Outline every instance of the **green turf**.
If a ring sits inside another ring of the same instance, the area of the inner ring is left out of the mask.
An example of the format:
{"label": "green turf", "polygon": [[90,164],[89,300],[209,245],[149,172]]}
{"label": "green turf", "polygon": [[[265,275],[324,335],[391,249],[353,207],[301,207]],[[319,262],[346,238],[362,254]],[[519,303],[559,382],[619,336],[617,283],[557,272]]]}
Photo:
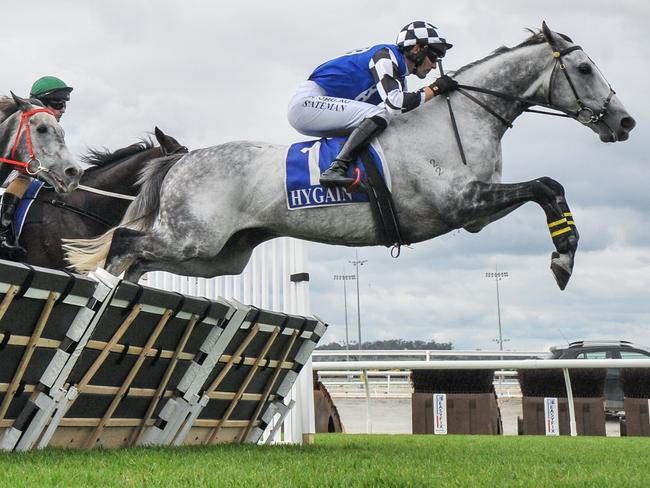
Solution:
{"label": "green turf", "polygon": [[573,486],[613,487],[617,486],[650,487],[650,438],[540,437],[366,435],[347,435],[327,434],[317,436],[313,446],[247,446],[233,445],[191,448],[154,448],[82,451],[46,450],[40,452],[0,454],[0,483],[4,486],[117,486],[121,487],[138,486],[287,486],[342,487],[365,486],[484,486],[488,487],[515,486],[538,487]]}

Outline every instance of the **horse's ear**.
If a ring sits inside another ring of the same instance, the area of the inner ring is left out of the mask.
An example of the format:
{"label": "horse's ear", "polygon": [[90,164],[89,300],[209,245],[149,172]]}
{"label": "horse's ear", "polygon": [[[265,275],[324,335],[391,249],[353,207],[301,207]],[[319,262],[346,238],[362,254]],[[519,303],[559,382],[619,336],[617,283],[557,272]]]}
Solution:
{"label": "horse's ear", "polygon": [[156,126],[154,132],[156,138],[161,148],[164,150],[165,154],[186,153],[188,152],[187,148],[179,143],[174,137],[167,135],[161,130]]}
{"label": "horse's ear", "polygon": [[551,46],[555,46],[556,42],[556,39],[554,34],[550,29],[546,23],[547,22],[543,21],[542,26],[542,31],[547,41]]}
{"label": "horse's ear", "polygon": [[156,126],[155,127],[154,132],[155,136],[158,141],[160,145],[162,145],[162,141],[166,136],[163,131]]}
{"label": "horse's ear", "polygon": [[31,103],[26,99],[20,97],[15,94],[11,91],[10,92],[12,97],[17,106],[17,109],[23,112],[29,111],[31,108]]}

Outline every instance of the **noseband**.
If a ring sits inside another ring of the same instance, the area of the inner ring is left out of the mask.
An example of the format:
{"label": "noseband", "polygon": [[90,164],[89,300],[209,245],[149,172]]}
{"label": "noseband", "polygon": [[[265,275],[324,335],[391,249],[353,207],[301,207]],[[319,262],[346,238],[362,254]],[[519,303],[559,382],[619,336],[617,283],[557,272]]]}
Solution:
{"label": "noseband", "polygon": [[[32,176],[36,175],[42,171],[48,171],[46,167],[41,166],[40,162],[34,154],[33,149],[29,120],[35,114],[43,112],[55,116],[51,110],[44,108],[37,108],[30,111],[24,112],[21,115],[20,122],[11,152],[11,159],[4,158],[0,158],[0,163],[6,163],[16,166],[19,171],[23,171]],[[29,158],[26,162],[15,160],[16,154],[23,133],[25,134]],[[32,163],[38,163],[37,169],[32,170]]]}

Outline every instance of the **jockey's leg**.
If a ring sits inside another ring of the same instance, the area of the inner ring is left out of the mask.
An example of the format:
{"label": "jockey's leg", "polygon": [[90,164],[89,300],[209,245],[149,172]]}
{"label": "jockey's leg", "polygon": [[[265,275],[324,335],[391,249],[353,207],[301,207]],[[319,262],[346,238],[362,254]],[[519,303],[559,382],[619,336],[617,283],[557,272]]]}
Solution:
{"label": "jockey's leg", "polygon": [[25,174],[19,173],[17,177],[9,184],[2,198],[2,203],[0,207],[0,254],[15,257],[24,257],[27,251],[19,244],[14,222],[15,213],[22,198],[31,183],[31,178]]}
{"label": "jockey's leg", "polygon": [[354,183],[354,178],[349,178],[346,174],[350,164],[354,162],[360,149],[374,137],[380,133],[386,128],[387,124],[386,120],[380,116],[377,115],[370,118],[364,119],[359,126],[355,128],[348,138],[335,159],[327,170],[323,172],[320,178],[320,184],[324,186],[342,186],[347,187]]}
{"label": "jockey's leg", "polygon": [[288,119],[291,124],[296,130],[303,134],[317,137],[336,137],[351,134],[330,168],[324,172],[320,182],[325,186],[349,186],[354,180],[345,177],[345,172],[350,162],[354,160],[358,148],[365,144],[387,126],[390,116],[384,106],[380,106],[356,100],[352,100],[327,96],[326,92],[314,82],[308,80],[300,86],[289,105]]}

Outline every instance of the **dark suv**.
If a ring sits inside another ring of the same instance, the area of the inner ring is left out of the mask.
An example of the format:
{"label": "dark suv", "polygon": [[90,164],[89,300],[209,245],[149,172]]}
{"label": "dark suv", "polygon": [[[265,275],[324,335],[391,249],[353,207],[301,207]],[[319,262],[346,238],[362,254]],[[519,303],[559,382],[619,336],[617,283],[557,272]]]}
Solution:
{"label": "dark suv", "polygon": [[[571,343],[567,346],[559,346],[551,347],[548,359],[650,359],[650,349],[627,341],[579,341]],[[623,395],[620,369],[608,369],[605,384],[605,409],[608,414],[616,414],[623,410]]]}

